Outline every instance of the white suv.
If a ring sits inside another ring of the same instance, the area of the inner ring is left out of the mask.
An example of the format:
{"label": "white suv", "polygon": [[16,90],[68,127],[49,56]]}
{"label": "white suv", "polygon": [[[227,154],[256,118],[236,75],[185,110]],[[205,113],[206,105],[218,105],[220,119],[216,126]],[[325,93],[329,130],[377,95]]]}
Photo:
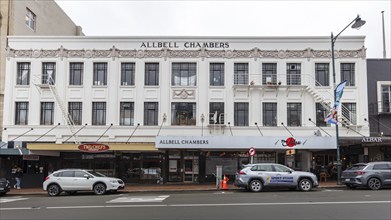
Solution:
{"label": "white suv", "polygon": [[46,177],[43,183],[43,190],[47,191],[49,196],[57,196],[63,191],[69,194],[74,194],[78,191],[94,191],[95,194],[100,195],[104,194],[108,191],[115,192],[120,189],[124,189],[125,185],[121,179],[115,178],[107,177],[101,173],[90,170],[76,169],[62,169],[55,172]]}

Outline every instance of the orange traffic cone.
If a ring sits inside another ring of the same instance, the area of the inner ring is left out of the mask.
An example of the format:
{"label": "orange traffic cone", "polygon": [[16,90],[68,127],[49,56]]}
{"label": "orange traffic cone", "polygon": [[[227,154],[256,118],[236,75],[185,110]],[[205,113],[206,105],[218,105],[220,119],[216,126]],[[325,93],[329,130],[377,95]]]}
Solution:
{"label": "orange traffic cone", "polygon": [[229,179],[224,175],[224,177],[222,181],[221,188],[223,190],[228,190],[228,183]]}

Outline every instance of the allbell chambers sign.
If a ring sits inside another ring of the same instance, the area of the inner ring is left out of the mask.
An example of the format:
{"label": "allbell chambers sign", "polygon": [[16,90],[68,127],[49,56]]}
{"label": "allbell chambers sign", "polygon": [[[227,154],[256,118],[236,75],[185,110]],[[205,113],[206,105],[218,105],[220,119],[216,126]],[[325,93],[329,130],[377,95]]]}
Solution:
{"label": "allbell chambers sign", "polygon": [[167,48],[171,49],[176,48],[187,48],[192,49],[197,48],[197,49],[201,48],[212,49],[226,49],[230,47],[229,42],[196,42],[192,41],[186,42],[164,41],[152,42],[146,41],[148,42],[141,42],[140,48],[149,49],[158,49]]}
{"label": "allbell chambers sign", "polygon": [[336,144],[335,137],[321,137],[317,136],[299,137],[294,137],[294,145],[286,143],[291,142],[292,137],[281,137],[277,136],[273,137],[269,136],[268,137],[262,136],[237,136],[239,137],[231,136],[157,136],[155,140],[155,147],[162,149],[166,148],[169,149],[171,148],[182,149],[248,149],[252,147],[256,149],[310,149],[337,149]]}

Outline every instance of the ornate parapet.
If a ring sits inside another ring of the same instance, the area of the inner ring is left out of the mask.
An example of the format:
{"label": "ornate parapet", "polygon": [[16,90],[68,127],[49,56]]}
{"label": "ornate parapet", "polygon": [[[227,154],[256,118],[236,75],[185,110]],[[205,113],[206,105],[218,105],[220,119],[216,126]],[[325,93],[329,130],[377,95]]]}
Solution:
{"label": "ornate parapet", "polygon": [[[331,58],[331,50],[315,50],[311,48],[307,48],[303,50],[262,50],[258,48],[254,48],[249,50],[210,50],[203,48],[196,50],[174,50],[166,48],[158,50],[121,50],[113,46],[111,49],[104,50],[90,49],[69,50],[62,47],[56,50],[35,49],[25,50],[15,50],[11,48],[7,48],[6,58],[14,57],[17,58],[21,57],[26,58],[70,58],[118,58],[163,58],[167,61],[167,58],[203,58],[223,58],[227,59],[242,58],[253,58],[256,60],[259,58],[274,58],[278,59],[301,58],[305,58],[309,59],[316,58]],[[335,58],[357,58],[366,59],[366,51],[365,46],[361,48],[356,50],[339,50],[335,51]]]}

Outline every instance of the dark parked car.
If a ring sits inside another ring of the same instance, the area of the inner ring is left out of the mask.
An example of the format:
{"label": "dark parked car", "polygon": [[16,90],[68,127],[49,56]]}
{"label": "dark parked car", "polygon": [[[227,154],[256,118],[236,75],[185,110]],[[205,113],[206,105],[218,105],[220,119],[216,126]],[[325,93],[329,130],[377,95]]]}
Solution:
{"label": "dark parked car", "polygon": [[6,194],[6,193],[10,191],[10,183],[6,178],[0,177],[0,196],[2,196]]}
{"label": "dark parked car", "polygon": [[347,187],[351,188],[355,188],[359,186],[367,187],[373,190],[377,190],[384,186],[391,186],[391,162],[372,162],[368,163],[361,163],[355,164],[351,167],[343,172],[341,178],[342,183],[346,185]]}

